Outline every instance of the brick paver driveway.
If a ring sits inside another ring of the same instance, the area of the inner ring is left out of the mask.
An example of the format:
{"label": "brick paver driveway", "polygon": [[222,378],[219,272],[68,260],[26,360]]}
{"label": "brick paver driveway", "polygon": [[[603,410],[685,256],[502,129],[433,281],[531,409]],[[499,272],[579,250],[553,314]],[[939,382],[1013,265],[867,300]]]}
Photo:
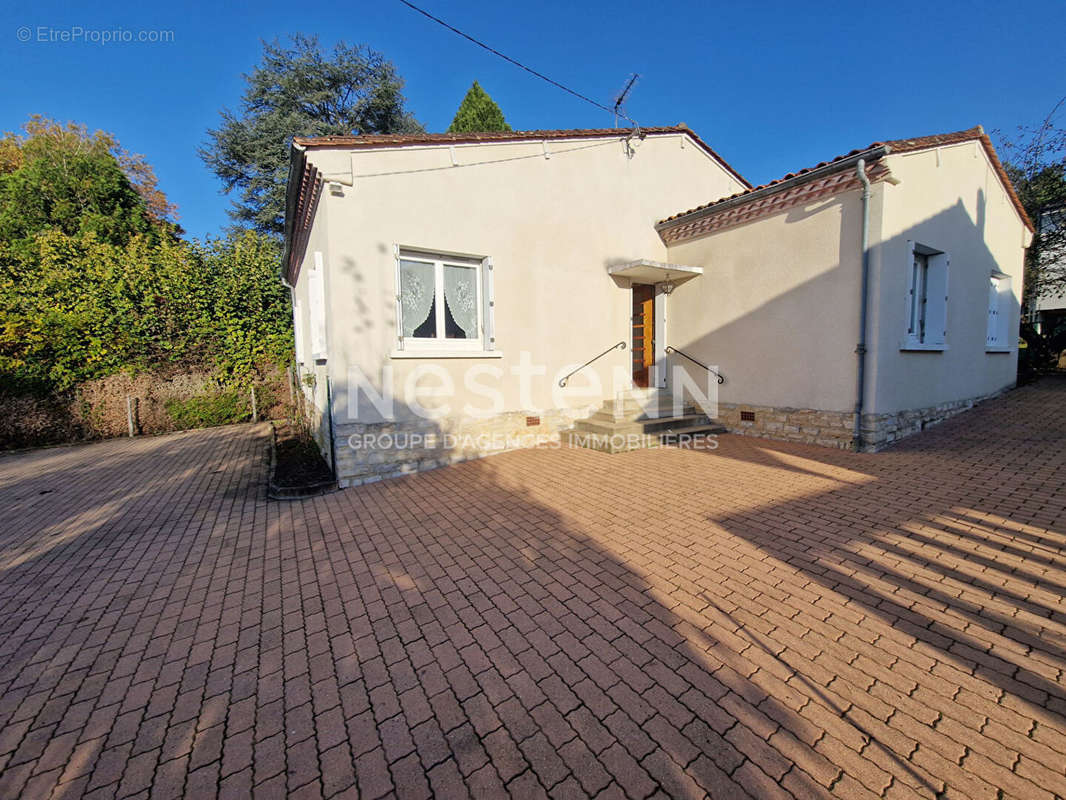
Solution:
{"label": "brick paver driveway", "polygon": [[266,426],[237,427],[0,458],[0,797],[351,796],[534,796],[895,797],[1066,797],[1066,493],[1066,383],[1047,381],[1001,398],[883,454],[868,456],[726,436],[715,453],[667,449],[609,456],[586,451],[525,451],[301,502],[277,503],[264,500]]}

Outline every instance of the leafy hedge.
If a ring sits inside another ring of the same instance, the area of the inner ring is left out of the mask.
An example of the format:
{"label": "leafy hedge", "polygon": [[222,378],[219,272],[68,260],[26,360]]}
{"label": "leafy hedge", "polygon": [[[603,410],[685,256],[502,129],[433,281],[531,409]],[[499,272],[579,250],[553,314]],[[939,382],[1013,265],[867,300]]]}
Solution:
{"label": "leafy hedge", "polygon": [[60,392],[86,381],[122,372],[210,370],[233,385],[247,385],[262,365],[288,363],[291,347],[291,320],[287,292],[279,281],[280,243],[272,236],[240,230],[219,239],[185,242],[144,160],[121,151],[111,136],[35,119],[26,128],[26,135],[0,139],[0,391],[14,394]]}

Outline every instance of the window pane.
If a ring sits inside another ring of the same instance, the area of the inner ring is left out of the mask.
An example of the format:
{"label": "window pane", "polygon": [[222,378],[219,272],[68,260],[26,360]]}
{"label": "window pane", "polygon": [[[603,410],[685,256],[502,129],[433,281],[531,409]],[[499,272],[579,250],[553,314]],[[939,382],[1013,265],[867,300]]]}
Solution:
{"label": "window pane", "polygon": [[444,264],[444,289],[446,310],[445,323],[445,334],[447,338],[476,339],[478,334],[477,268]]}
{"label": "window pane", "polygon": [[435,290],[434,265],[418,261],[400,260],[400,299],[402,319],[402,329],[404,337],[435,338]]}

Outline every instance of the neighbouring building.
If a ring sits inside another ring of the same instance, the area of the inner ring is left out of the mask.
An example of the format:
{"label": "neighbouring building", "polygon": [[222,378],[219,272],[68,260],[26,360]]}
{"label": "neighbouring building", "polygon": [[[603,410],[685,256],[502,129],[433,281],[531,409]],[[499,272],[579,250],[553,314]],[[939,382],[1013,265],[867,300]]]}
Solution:
{"label": "neighbouring building", "polygon": [[[982,129],[878,143],[756,188],[684,125],[657,128],[322,137],[293,142],[287,213],[284,279],[292,288],[297,358],[323,450],[347,484],[425,468],[572,431],[665,433],[725,429],[767,437],[873,450],[1009,388],[1015,381],[1023,258],[1033,229]],[[683,389],[683,406],[665,410],[662,395]],[[711,411],[697,386],[718,390]]]}
{"label": "neighbouring building", "polygon": [[[1043,254],[1041,270],[1055,279],[1045,286],[1036,286],[1034,294],[1030,301],[1029,318],[1037,332],[1045,336],[1052,337],[1066,326],[1066,288],[1061,281],[1066,275],[1066,258],[1059,247]],[[1066,225],[1066,207],[1056,207],[1045,211],[1040,216],[1039,223],[1041,235],[1047,237],[1060,233]]]}

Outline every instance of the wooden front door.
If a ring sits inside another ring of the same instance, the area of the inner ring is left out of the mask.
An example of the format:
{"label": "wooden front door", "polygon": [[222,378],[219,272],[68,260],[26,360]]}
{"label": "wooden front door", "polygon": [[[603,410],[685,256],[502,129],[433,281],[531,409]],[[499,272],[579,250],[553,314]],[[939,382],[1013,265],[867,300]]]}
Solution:
{"label": "wooden front door", "polygon": [[650,371],[655,359],[654,328],[654,286],[636,283],[632,288],[632,359],[633,379],[636,386],[646,388],[650,386]]}

